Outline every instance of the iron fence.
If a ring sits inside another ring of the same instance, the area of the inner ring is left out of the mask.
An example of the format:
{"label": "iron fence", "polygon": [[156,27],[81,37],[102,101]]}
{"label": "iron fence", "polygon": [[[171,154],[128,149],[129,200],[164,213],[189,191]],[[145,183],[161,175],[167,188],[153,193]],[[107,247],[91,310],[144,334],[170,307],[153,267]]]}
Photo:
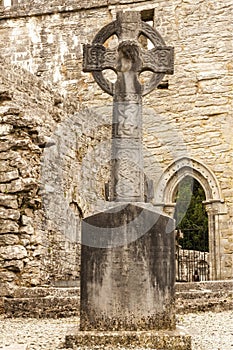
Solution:
{"label": "iron fence", "polygon": [[[191,233],[188,231],[184,232],[177,232],[176,247],[176,280],[179,282],[185,282],[206,281],[210,279],[210,268],[208,246],[208,242],[205,238],[200,242],[193,243],[187,250],[187,245],[183,242],[187,242],[187,236]],[[183,240],[185,236],[186,240]]]}

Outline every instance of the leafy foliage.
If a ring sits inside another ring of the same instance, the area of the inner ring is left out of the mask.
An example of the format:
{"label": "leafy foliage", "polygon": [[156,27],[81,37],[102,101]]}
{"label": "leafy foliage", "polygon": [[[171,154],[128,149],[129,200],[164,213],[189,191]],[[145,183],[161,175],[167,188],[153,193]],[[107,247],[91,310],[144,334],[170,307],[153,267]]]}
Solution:
{"label": "leafy foliage", "polygon": [[175,217],[177,224],[177,230],[180,230],[183,234],[183,238],[179,238],[179,243],[183,249],[190,249],[202,251],[208,251],[208,219],[207,214],[204,207],[202,203],[205,199],[205,194],[203,189],[197,180],[187,176],[180,182],[176,197],[176,203]]}

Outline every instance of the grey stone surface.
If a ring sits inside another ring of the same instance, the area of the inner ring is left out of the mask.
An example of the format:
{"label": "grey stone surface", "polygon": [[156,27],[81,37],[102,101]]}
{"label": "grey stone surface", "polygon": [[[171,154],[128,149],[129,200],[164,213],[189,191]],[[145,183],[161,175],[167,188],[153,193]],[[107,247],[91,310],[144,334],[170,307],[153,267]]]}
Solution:
{"label": "grey stone surface", "polygon": [[[109,201],[119,201],[144,202],[145,198],[143,161],[142,146],[142,97],[155,89],[164,76],[164,74],[173,74],[174,57],[173,48],[165,46],[163,39],[155,29],[142,21],[140,12],[131,11],[123,12],[117,12],[116,21],[111,22],[100,30],[96,35],[91,45],[84,45],[84,53],[83,68],[84,72],[92,72],[94,78],[102,90],[113,96],[112,144],[111,167],[111,177],[109,183]],[[139,37],[141,34],[146,36],[153,44],[155,49],[148,51],[142,50],[139,44]],[[116,35],[119,41],[118,46],[113,49],[108,49],[104,45],[108,39]],[[103,71],[107,69],[114,71],[117,75],[117,81],[113,83],[104,77]],[[140,82],[139,75],[144,71],[149,71],[153,73],[151,79],[145,84]]]}
{"label": "grey stone surface", "polygon": [[158,332],[154,331],[129,331],[107,332],[81,332],[75,335],[66,336],[66,340],[65,344],[67,348],[74,348],[77,346],[85,348],[113,348],[111,349],[123,348],[127,349],[128,348],[161,349],[172,350],[191,350],[191,336],[187,335],[184,330],[178,330],[174,331],[163,331]]}
{"label": "grey stone surface", "polygon": [[84,219],[82,229],[81,266],[81,330],[124,330],[175,329],[174,299],[175,265],[173,219],[142,207],[128,203],[109,210]]}

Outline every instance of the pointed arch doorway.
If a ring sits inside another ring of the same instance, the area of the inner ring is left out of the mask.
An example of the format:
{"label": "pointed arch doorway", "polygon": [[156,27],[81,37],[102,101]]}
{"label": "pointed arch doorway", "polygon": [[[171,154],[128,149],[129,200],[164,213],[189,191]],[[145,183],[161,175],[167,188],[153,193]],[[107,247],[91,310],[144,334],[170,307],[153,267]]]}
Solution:
{"label": "pointed arch doorway", "polygon": [[207,213],[203,204],[206,199],[204,190],[197,180],[190,176],[187,176],[182,179],[178,185],[175,197],[175,204],[174,218],[176,221],[176,262],[177,260],[176,277],[176,281],[185,281],[189,282],[194,281],[206,281],[210,279],[209,272],[209,246],[208,223],[208,218]]}
{"label": "pointed arch doorway", "polygon": [[173,217],[175,212],[177,191],[183,179],[188,176],[198,182],[204,191],[205,197],[203,204],[207,213],[208,219],[208,234],[209,256],[209,280],[217,280],[221,279],[221,268],[220,229],[221,215],[226,213],[224,202],[217,179],[211,170],[199,161],[187,157],[183,157],[178,159],[168,166],[160,178],[156,187],[155,188],[154,205],[164,212]]}

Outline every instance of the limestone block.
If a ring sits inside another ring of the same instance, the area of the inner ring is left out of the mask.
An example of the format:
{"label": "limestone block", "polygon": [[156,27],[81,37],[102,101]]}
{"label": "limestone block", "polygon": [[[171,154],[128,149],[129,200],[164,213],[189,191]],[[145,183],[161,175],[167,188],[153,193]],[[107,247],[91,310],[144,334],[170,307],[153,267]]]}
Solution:
{"label": "limestone block", "polygon": [[24,169],[28,167],[29,166],[28,162],[29,161],[23,158],[22,157],[20,153],[19,152],[15,154],[12,154],[12,157],[10,159],[10,165],[14,167],[16,163],[17,165],[17,166],[21,174],[21,169]]}
{"label": "limestone block", "polygon": [[9,260],[18,259],[22,259],[26,257],[27,257],[27,250],[21,245],[16,245],[14,246],[10,246],[0,247],[0,258],[5,260],[5,259]]}
{"label": "limestone block", "polygon": [[19,225],[15,222],[11,220],[1,220],[0,218],[0,234],[7,233],[12,233],[10,232],[14,233],[19,232]]}
{"label": "limestone block", "polygon": [[19,114],[20,112],[20,110],[18,108],[14,107],[11,106],[13,105],[2,105],[0,108],[0,114],[4,116],[8,114]]}
{"label": "limestone block", "polygon": [[10,151],[2,152],[0,152],[0,160],[6,160],[14,158],[14,157],[16,154],[17,153],[11,150]]}
{"label": "limestone block", "polygon": [[16,288],[15,284],[10,282],[5,282],[4,284],[0,282],[0,297],[7,296],[13,296],[14,292],[15,292]]}
{"label": "limestone block", "polygon": [[18,207],[17,196],[15,195],[10,195],[2,193],[0,193],[0,205],[6,207],[14,209],[17,209]]}
{"label": "limestone block", "polygon": [[8,182],[19,178],[19,174],[18,169],[14,169],[14,170],[8,172],[0,173],[0,182]]}
{"label": "limestone block", "polygon": [[8,90],[1,87],[0,90],[0,97],[1,101],[8,101],[12,99],[13,95],[11,91],[8,91]]}
{"label": "limestone block", "polygon": [[45,242],[45,238],[43,232],[37,231],[35,231],[33,235],[32,235],[30,239],[30,243],[37,246],[38,245],[43,245]]}
{"label": "limestone block", "polygon": [[227,242],[223,245],[224,247],[224,253],[227,254],[232,254],[233,252],[233,241],[232,243],[229,239],[229,242]]}
{"label": "limestone block", "polygon": [[11,271],[16,272],[21,272],[23,270],[24,266],[24,262],[21,260],[8,260],[4,262],[3,267],[6,268]]}
{"label": "limestone block", "polygon": [[32,286],[37,286],[41,284],[41,281],[39,277],[35,278],[37,277],[33,278],[32,277],[30,281]]}
{"label": "limestone block", "polygon": [[33,253],[33,257],[36,257],[40,256],[43,252],[43,250],[41,249],[35,249]]}
{"label": "limestone block", "polygon": [[4,193],[14,193],[19,192],[24,190],[24,185],[22,181],[22,179],[16,179],[9,183],[3,184],[0,185],[0,191]]}
{"label": "limestone block", "polygon": [[4,193],[14,193],[23,191],[27,191],[32,189],[37,188],[38,184],[36,179],[32,178],[27,178],[23,179],[19,178],[19,179],[14,180],[9,183],[5,183],[0,185],[0,191]]}
{"label": "limestone block", "polygon": [[17,235],[13,234],[1,234],[0,237],[0,246],[5,245],[17,245],[19,242],[19,237]]}
{"label": "limestone block", "polygon": [[22,272],[22,279],[28,283],[28,281],[31,285],[32,286],[39,286],[41,283],[41,269],[38,269],[38,271],[36,271],[33,269],[31,270],[27,273]]}
{"label": "limestone block", "polygon": [[219,71],[205,71],[201,72],[198,74],[197,75],[197,79],[198,81],[205,80],[217,79],[222,77],[225,73],[222,69],[222,71],[217,70]]}
{"label": "limestone block", "polygon": [[1,271],[0,274],[0,281],[3,282],[11,282],[15,280],[15,276],[16,277],[14,272],[8,271]]}
{"label": "limestone block", "polygon": [[29,224],[30,225],[25,225],[20,227],[19,231],[22,233],[24,233],[28,235],[33,235],[34,231],[34,227],[33,226]]}
{"label": "limestone block", "polygon": [[223,164],[215,164],[213,167],[214,172],[224,172],[226,168],[227,167]]}
{"label": "limestone block", "polygon": [[[226,267],[231,267],[232,269],[232,254],[225,254],[224,258],[223,259],[223,265]],[[232,279],[232,274],[231,277]]]}
{"label": "limestone block", "polygon": [[13,126],[9,124],[1,124],[0,127],[0,136],[3,136],[11,133],[13,129]]}
{"label": "limestone block", "polygon": [[0,207],[0,219],[8,219],[15,220],[15,221],[19,220],[20,216],[20,212],[19,210],[4,208],[5,207]]}
{"label": "limestone block", "polygon": [[[12,168],[11,166],[10,168],[9,161],[5,159],[4,160],[4,156],[2,160],[0,156],[0,172],[5,172],[13,169]],[[6,154],[5,152],[2,153]]]}
{"label": "limestone block", "polygon": [[0,145],[0,152],[4,152],[10,149],[11,147],[11,143],[9,141],[1,140]]}
{"label": "limestone block", "polygon": [[33,220],[32,217],[28,217],[27,215],[22,215],[22,223],[24,226],[31,225],[33,224]]}

